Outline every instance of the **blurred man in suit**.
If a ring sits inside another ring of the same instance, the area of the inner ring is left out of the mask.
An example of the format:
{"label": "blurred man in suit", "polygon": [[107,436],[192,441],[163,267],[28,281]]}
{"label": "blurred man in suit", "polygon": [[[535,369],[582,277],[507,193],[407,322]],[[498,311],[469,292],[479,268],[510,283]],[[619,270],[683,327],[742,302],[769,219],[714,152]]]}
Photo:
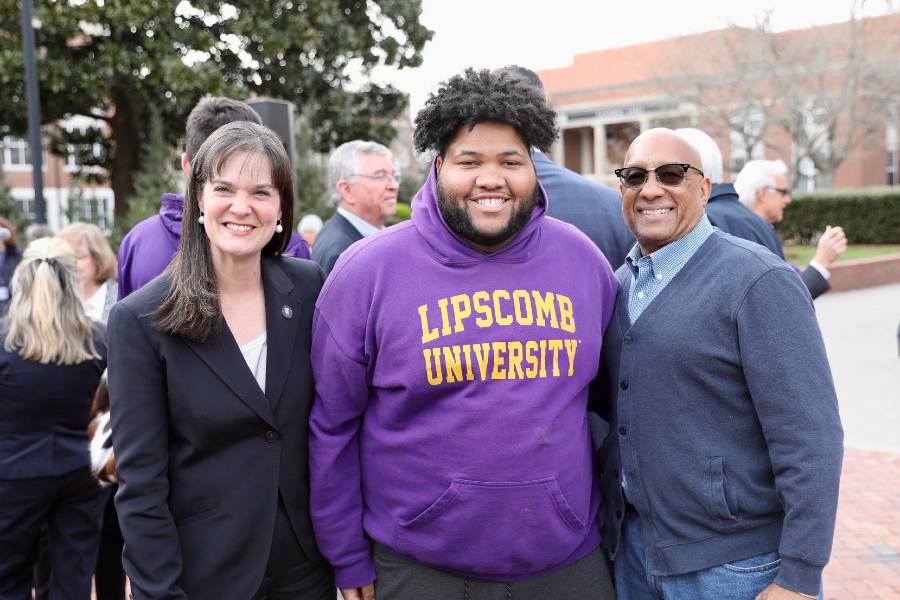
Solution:
{"label": "blurred man in suit", "polygon": [[355,242],[383,228],[386,220],[395,214],[399,187],[399,178],[392,161],[392,153],[383,145],[370,141],[354,140],[338,147],[329,159],[328,170],[332,199],[337,207],[336,212],[323,226],[317,237],[312,257],[327,273],[331,271],[340,254]]}
{"label": "blurred man in suit", "polygon": [[[739,198],[754,214],[767,223],[770,229],[784,218],[784,209],[791,200],[790,189],[788,185],[788,168],[783,161],[755,160],[747,162],[736,178],[734,186]],[[818,242],[815,255],[801,276],[814,299],[829,290],[830,269],[847,247],[847,239],[841,227],[827,226]]]}

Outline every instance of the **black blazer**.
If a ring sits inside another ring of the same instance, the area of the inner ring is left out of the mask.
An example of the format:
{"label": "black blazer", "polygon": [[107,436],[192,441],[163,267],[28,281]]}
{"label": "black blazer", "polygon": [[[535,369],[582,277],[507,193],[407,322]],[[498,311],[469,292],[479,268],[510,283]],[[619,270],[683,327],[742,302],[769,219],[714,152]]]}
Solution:
{"label": "black blazer", "polygon": [[292,526],[308,559],[323,562],[314,542],[308,509],[309,486],[307,451],[308,416],[314,390],[309,357],[312,311],[325,275],[312,261],[288,258],[262,259],[267,331],[266,393],[262,393],[228,328],[202,345],[156,331],[151,313],[162,301],[168,288],[168,276],[160,277],[115,306],[109,317],[110,345],[109,384],[114,446],[120,483],[115,502],[125,543],[123,562],[136,599],[212,598],[250,598],[262,583],[271,547],[280,490]]}
{"label": "black blazer", "polygon": [[15,479],[61,475],[90,465],[87,430],[91,417],[91,402],[106,364],[107,353],[102,324],[94,323],[92,334],[95,348],[100,357],[71,365],[44,364],[25,359],[16,352],[3,349],[8,327],[7,319],[0,319],[0,479]]}
{"label": "black blazer", "polygon": [[363,238],[361,234],[352,223],[336,211],[326,222],[314,241],[311,257],[322,267],[326,274],[330,273],[340,255],[353,243]]}

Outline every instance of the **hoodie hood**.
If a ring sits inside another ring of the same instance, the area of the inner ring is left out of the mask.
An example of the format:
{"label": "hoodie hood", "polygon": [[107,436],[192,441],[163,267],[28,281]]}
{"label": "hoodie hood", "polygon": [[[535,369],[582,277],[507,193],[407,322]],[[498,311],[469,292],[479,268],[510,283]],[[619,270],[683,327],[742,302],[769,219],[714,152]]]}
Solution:
{"label": "hoodie hood", "polygon": [[159,211],[160,221],[163,226],[176,240],[180,239],[183,210],[183,204],[184,198],[182,195],[173,193],[164,193],[161,198],[161,206]]}
{"label": "hoodie hood", "polygon": [[438,205],[436,162],[432,161],[428,178],[411,203],[412,211],[412,221],[418,231],[432,251],[436,259],[443,263],[463,266],[486,262],[524,262],[540,249],[541,226],[547,211],[548,204],[547,193],[538,181],[539,191],[538,198],[529,221],[523,229],[519,231],[511,242],[501,249],[492,253],[484,253],[469,245],[448,226],[440,212]]}

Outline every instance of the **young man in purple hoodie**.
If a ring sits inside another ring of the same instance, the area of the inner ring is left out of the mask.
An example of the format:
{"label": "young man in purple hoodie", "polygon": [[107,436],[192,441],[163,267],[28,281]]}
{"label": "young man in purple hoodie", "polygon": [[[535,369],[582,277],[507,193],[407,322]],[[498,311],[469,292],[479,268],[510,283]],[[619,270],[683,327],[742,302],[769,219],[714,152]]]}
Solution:
{"label": "young man in purple hoodie", "polygon": [[318,544],[334,568],[344,599],[389,599],[506,598],[613,598],[597,525],[600,490],[594,468],[586,408],[598,369],[602,335],[609,320],[617,287],[608,262],[589,239],[572,226],[546,216],[549,200],[538,181],[529,148],[547,150],[556,136],[555,115],[539,92],[506,74],[468,71],[447,81],[416,118],[416,148],[437,151],[428,179],[413,201],[413,219],[364,239],[341,256],[319,297],[314,324],[312,359],[317,391],[310,424],[311,511]]}
{"label": "young man in purple hoodie", "polygon": [[[118,299],[120,300],[140,288],[163,272],[174,257],[180,244],[183,203],[183,194],[165,193],[162,197],[159,212],[135,225],[121,240],[118,255]],[[187,119],[185,151],[181,158],[181,166],[186,177],[190,172],[190,161],[208,137],[221,126],[236,121],[248,121],[262,125],[262,121],[258,113],[246,103],[223,97],[205,97],[193,108]],[[301,258],[310,258],[309,245],[294,232],[285,254]]]}

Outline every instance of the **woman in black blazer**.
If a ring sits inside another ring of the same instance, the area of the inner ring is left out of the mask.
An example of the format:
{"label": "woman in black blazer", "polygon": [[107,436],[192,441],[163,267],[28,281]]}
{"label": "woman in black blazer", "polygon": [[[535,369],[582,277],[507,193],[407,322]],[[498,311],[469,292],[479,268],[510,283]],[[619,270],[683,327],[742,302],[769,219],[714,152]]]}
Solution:
{"label": "woman in black blazer", "polygon": [[50,556],[49,597],[89,600],[91,592],[91,578],[96,558],[104,496],[90,469],[87,430],[91,417],[91,400],[106,364],[106,348],[101,327],[92,324],[82,307],[73,248],[60,239],[42,238],[29,245],[11,279],[12,296],[7,317],[0,320],[0,598],[31,598],[32,576],[42,524],[48,524]]}
{"label": "woman in black blazer", "polygon": [[116,305],[109,317],[110,351],[109,381],[113,439],[120,485],[115,501],[125,542],[123,560],[135,599],[329,599],[336,596],[332,573],[316,548],[308,513],[307,428],[313,386],[309,361],[311,317],[324,276],[313,262],[281,257],[291,234],[293,190],[290,164],[280,140],[269,129],[247,122],[233,122],[212,133],[192,161],[185,202],[180,250],[166,273]]}

